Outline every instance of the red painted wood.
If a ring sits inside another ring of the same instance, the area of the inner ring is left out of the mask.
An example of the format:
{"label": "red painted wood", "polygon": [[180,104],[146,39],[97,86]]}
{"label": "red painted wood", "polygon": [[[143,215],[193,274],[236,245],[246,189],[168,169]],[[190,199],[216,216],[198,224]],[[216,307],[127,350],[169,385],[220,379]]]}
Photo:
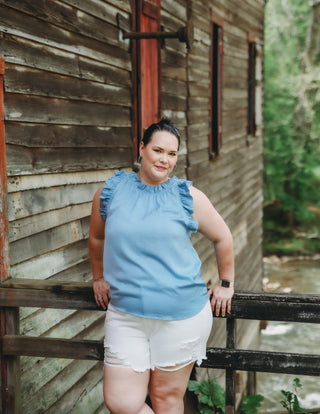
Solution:
{"label": "red painted wood", "polygon": [[[139,128],[139,119],[140,119],[138,103],[139,101],[139,64],[138,66],[139,59],[138,59],[140,44],[137,40],[131,40],[132,66],[132,160],[134,164],[137,160],[138,156],[138,145],[140,133]],[[139,21],[138,17],[140,14],[140,0],[131,1],[133,5],[132,16],[132,32],[139,32]]]}
{"label": "red painted wood", "polygon": [[[132,40],[132,65],[133,117],[132,121],[133,139],[133,163],[137,160],[139,142],[142,137],[146,127],[160,119],[161,103],[161,56],[160,49],[161,41],[154,39],[141,39],[139,40]],[[141,32],[160,31],[160,0],[135,0],[134,4],[132,20],[132,31]]]}
{"label": "red painted wood", "polygon": [[[149,126],[150,124],[158,121],[160,117],[160,67],[161,63],[160,58],[160,41],[156,39],[140,39],[140,65],[141,82],[140,86],[141,90],[139,106],[140,106],[140,111],[141,133],[143,134],[145,128]],[[160,0],[142,0],[142,6],[140,18],[140,32],[153,32],[160,31]]]}

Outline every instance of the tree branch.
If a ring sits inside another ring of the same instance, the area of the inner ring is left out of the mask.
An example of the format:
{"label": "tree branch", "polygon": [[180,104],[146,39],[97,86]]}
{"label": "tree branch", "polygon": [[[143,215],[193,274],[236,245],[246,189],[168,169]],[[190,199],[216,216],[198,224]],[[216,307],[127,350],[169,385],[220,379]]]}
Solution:
{"label": "tree branch", "polygon": [[299,55],[303,54],[302,53],[302,46],[299,40],[299,36],[298,32],[295,18],[291,11],[290,7],[287,1],[288,0],[281,0],[281,6],[282,10],[286,16],[290,23],[291,32],[293,35],[297,50]]}
{"label": "tree branch", "polygon": [[311,14],[311,19],[307,36],[305,53],[309,64],[316,66],[320,61],[320,0],[314,0],[311,4],[312,9]]}

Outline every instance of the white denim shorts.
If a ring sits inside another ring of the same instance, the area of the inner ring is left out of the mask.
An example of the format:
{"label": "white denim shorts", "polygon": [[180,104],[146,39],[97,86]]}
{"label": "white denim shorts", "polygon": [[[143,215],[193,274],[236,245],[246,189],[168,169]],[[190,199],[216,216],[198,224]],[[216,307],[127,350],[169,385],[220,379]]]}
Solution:
{"label": "white denim shorts", "polygon": [[108,366],[128,367],[138,372],[156,368],[167,371],[176,371],[195,361],[200,365],[202,360],[206,358],[206,345],[212,326],[212,312],[209,300],[204,308],[196,315],[190,318],[182,320],[163,320],[143,318],[122,312],[109,305],[105,321],[105,338],[104,342],[105,350],[104,364]]}

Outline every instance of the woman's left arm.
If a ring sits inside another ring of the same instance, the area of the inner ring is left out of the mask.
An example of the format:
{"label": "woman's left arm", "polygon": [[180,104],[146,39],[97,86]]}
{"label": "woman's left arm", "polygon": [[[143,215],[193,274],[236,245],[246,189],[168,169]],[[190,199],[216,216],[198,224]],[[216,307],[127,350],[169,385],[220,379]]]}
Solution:
{"label": "woman's left arm", "polygon": [[221,309],[221,315],[225,317],[225,313],[231,311],[231,301],[234,291],[233,287],[234,279],[234,266],[233,243],[231,232],[219,213],[217,212],[208,198],[204,193],[192,186],[188,188],[193,198],[194,208],[193,218],[198,222],[198,231],[215,244],[214,245],[220,282],[223,281],[231,282],[230,287],[224,287],[220,284],[213,286],[208,292],[210,298],[212,295],[211,304],[212,308],[218,317]]}

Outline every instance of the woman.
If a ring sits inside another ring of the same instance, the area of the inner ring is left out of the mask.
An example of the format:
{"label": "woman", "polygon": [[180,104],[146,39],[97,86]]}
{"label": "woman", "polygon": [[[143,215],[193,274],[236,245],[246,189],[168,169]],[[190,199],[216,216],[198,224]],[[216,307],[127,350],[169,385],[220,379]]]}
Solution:
{"label": "woman", "polygon": [[[89,248],[92,265],[94,294],[97,305],[107,310],[105,326],[104,396],[106,405],[112,414],[182,414],[184,410],[183,399],[191,371],[196,360],[199,365],[206,354],[206,343],[212,326],[212,310],[223,316],[230,311],[234,276],[232,236],[226,224],[203,193],[192,186],[190,182],[169,177],[177,162],[180,139],[179,131],[169,120],[163,119],[147,128],[140,144],[141,166],[138,173],[127,173],[119,171],[96,192],[93,201],[89,240]],[[201,262],[190,241],[190,233],[198,230],[214,244],[219,273],[220,283],[208,291],[200,273]],[[152,404],[152,410],[145,402],[148,391]]]}

